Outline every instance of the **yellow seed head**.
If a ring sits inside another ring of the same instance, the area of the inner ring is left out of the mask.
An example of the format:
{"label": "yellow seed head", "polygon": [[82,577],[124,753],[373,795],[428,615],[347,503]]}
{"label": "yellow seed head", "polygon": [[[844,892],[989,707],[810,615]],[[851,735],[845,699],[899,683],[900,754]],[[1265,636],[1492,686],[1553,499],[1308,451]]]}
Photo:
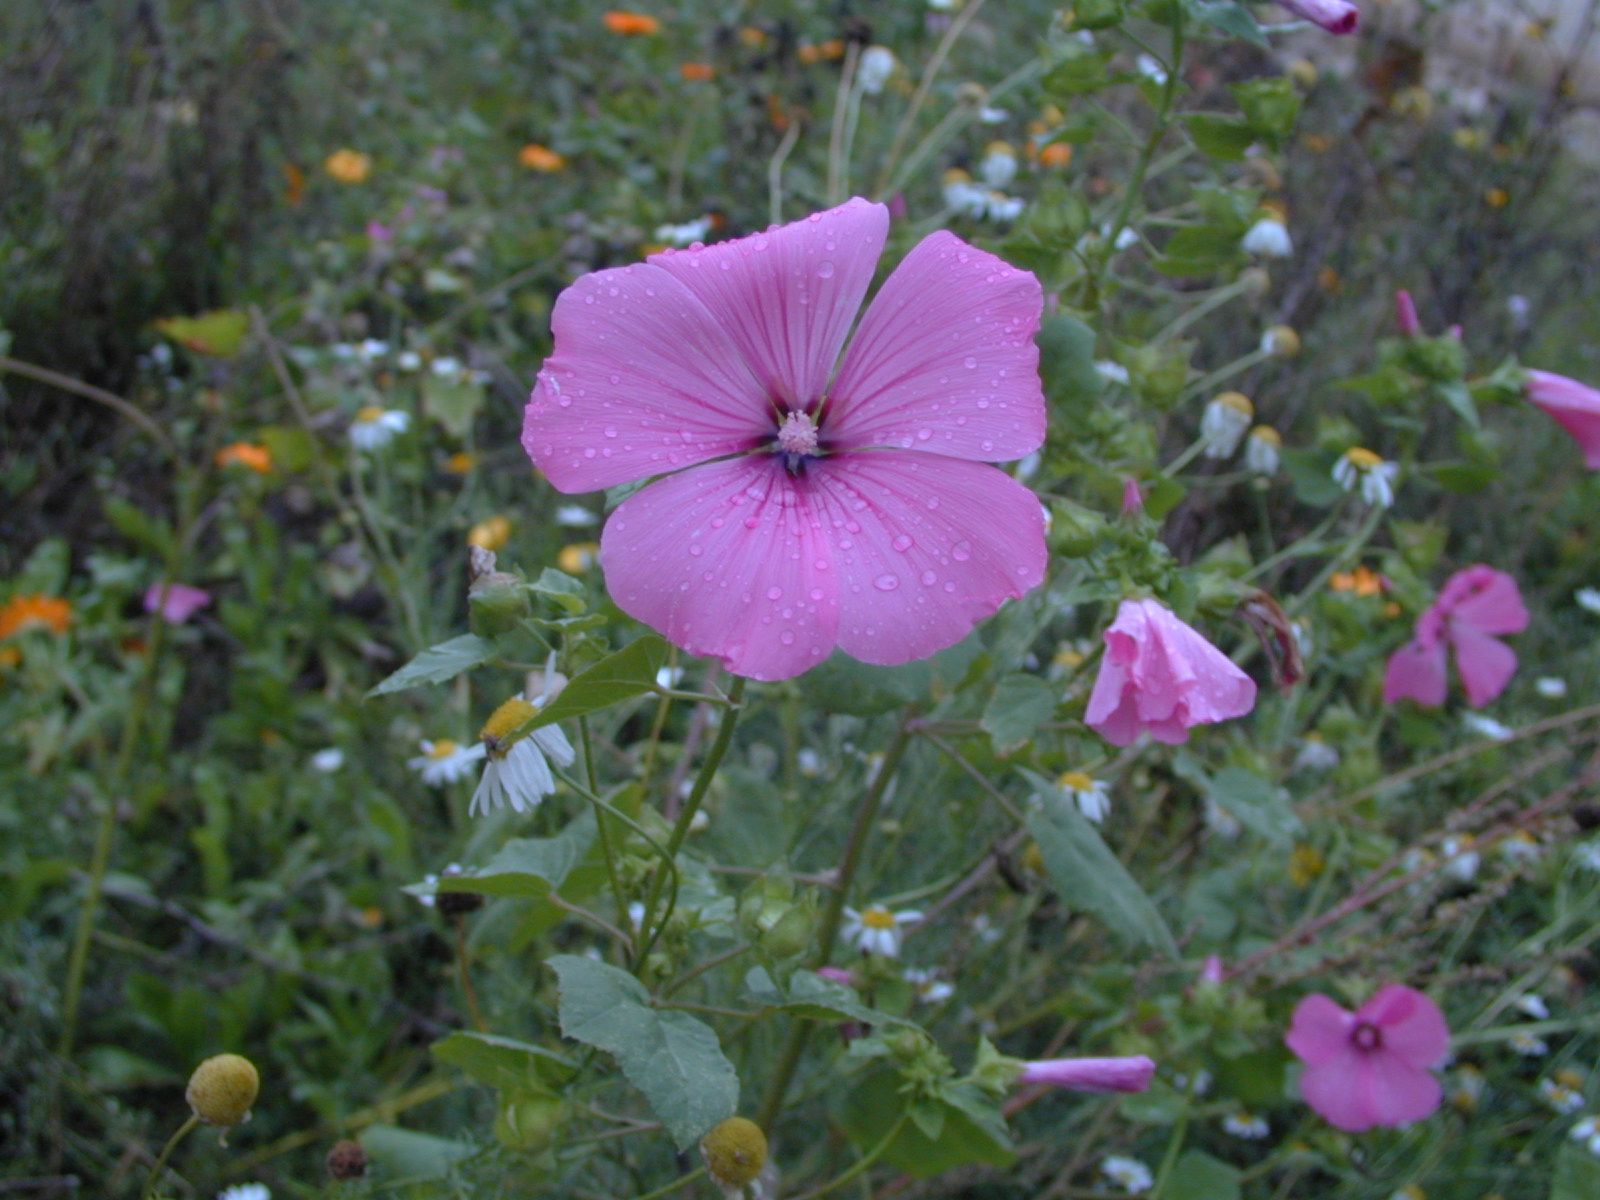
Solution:
{"label": "yellow seed head", "polygon": [[1293,328],[1284,325],[1270,327],[1267,334],[1269,351],[1273,356],[1281,358],[1291,358],[1299,353],[1301,346],[1300,336]]}
{"label": "yellow seed head", "polygon": [[767,1141],[762,1131],[753,1121],[740,1117],[732,1117],[720,1123],[701,1140],[700,1147],[710,1177],[724,1189],[732,1192],[746,1187],[758,1177],[767,1160]]}
{"label": "yellow seed head", "polygon": [[1383,460],[1381,456],[1364,447],[1356,446],[1347,450],[1345,457],[1353,466],[1363,471],[1370,470],[1382,464]]}
{"label": "yellow seed head", "polygon": [[497,708],[483,727],[479,735],[491,755],[498,757],[503,754],[502,743],[515,730],[533,718],[537,710],[533,704],[519,697],[515,697],[505,702]]}
{"label": "yellow seed head", "polygon": [[260,1082],[256,1067],[247,1058],[231,1053],[212,1057],[202,1062],[191,1075],[186,1091],[186,1099],[195,1115],[208,1124],[226,1127],[236,1125],[248,1119],[251,1107],[258,1095]]}
{"label": "yellow seed head", "polygon": [[896,924],[894,914],[888,910],[877,907],[869,907],[860,913],[860,922],[864,927],[877,930],[892,930]]}
{"label": "yellow seed head", "polygon": [[1238,391],[1226,391],[1215,397],[1213,403],[1230,408],[1247,418],[1253,417],[1254,413],[1253,403],[1248,397]]}
{"label": "yellow seed head", "polygon": [[985,156],[997,155],[1015,158],[1015,151],[1011,144],[1002,140],[997,140],[988,144],[985,150]]}
{"label": "yellow seed head", "polygon": [[381,419],[385,413],[385,409],[380,406],[368,405],[359,409],[355,417],[356,421],[362,423],[372,423]]}
{"label": "yellow seed head", "polygon": [[468,535],[469,543],[492,552],[502,549],[507,543],[511,535],[512,525],[509,519],[503,515],[496,515],[474,525]]}
{"label": "yellow seed head", "polygon": [[1063,789],[1076,792],[1092,790],[1095,782],[1092,777],[1082,772],[1070,771],[1061,775],[1057,781],[1057,785]]}
{"label": "yellow seed head", "polygon": [[1281,447],[1282,443],[1281,435],[1274,427],[1262,424],[1254,427],[1250,432],[1249,436],[1275,448]]}

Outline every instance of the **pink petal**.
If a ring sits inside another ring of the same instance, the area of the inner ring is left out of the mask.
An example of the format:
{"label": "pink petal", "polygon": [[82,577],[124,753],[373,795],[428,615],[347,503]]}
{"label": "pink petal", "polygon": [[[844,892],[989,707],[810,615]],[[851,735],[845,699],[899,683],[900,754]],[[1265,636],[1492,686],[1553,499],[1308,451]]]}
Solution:
{"label": "pink petal", "polygon": [[823,398],[848,334],[870,284],[887,235],[889,220],[887,207],[856,198],[843,205],[766,232],[702,248],[662,252],[648,260],[689,288],[728,332],[760,384],[764,394],[791,410],[810,410]]}
{"label": "pink petal", "polygon": [[789,679],[821,661],[834,646],[838,623],[838,585],[815,491],[787,473],[778,455],[757,455],[699,466],[654,482],[624,501],[609,518],[602,535],[600,556],[610,594],[618,606],[691,653],[719,658],[730,672],[762,680]]}
{"label": "pink petal", "polygon": [[1420,323],[1414,301],[1409,292],[1405,290],[1398,290],[1394,296],[1398,329],[1403,336],[1410,337],[1418,336],[1421,331]]}
{"label": "pink petal", "polygon": [[1443,1098],[1440,1082],[1427,1069],[1411,1065],[1397,1055],[1384,1051],[1363,1055],[1355,1087],[1364,1098],[1371,1125],[1397,1127],[1423,1119],[1436,1110]]}
{"label": "pink petal", "polygon": [[1539,370],[1528,370],[1527,374],[1526,393],[1528,400],[1561,424],[1577,441],[1584,456],[1586,467],[1600,470],[1600,391],[1563,376]]}
{"label": "pink petal", "polygon": [[899,447],[982,461],[1004,461],[1024,456],[1043,444],[1046,418],[1034,338],[1041,319],[1042,291],[1036,278],[942,230],[920,241],[887,280],[864,316],[833,388],[824,423],[826,439],[834,448]]}
{"label": "pink petal", "polygon": [[1277,0],[1283,8],[1335,34],[1349,34],[1355,31],[1359,22],[1359,9],[1347,0]]}
{"label": "pink petal", "polygon": [[1369,1088],[1364,1087],[1364,1054],[1348,1046],[1338,1058],[1323,1063],[1307,1066],[1301,1075],[1299,1083],[1301,1094],[1306,1103],[1333,1126],[1349,1132],[1362,1132],[1377,1123]]}
{"label": "pink petal", "polygon": [[147,589],[143,599],[143,605],[146,612],[159,612],[163,620],[172,625],[183,624],[198,611],[210,605],[213,598],[207,591],[180,583],[170,583],[163,585],[158,583]]}
{"label": "pink petal", "polygon": [[1045,1084],[1083,1092],[1141,1092],[1148,1089],[1155,1070],[1155,1061],[1143,1055],[1123,1057],[1068,1058],[1025,1063],[1017,1081],[1021,1083]]}
{"label": "pink petal", "polygon": [[1480,564],[1456,573],[1446,584],[1435,604],[1454,625],[1469,625],[1484,633],[1501,634],[1519,633],[1528,627],[1530,618],[1513,577],[1505,572]]}
{"label": "pink petal", "polygon": [[847,453],[813,463],[805,479],[832,546],[833,584],[840,607],[838,645],[849,654],[869,663],[896,664],[923,657],[962,639],[977,622],[993,614],[1007,598],[1020,597],[1043,581],[1047,558],[1042,512],[1036,495],[995,468],[958,459],[897,451]]}
{"label": "pink petal", "polygon": [[1285,1041],[1290,1050],[1312,1067],[1335,1063],[1351,1050],[1351,1032],[1356,1023],[1356,1016],[1325,995],[1313,994],[1302,999],[1295,1009]]}
{"label": "pink petal", "polygon": [[1413,1067],[1428,1068],[1440,1065],[1449,1053],[1450,1034],[1442,1011],[1426,994],[1404,985],[1390,984],[1380,989],[1356,1014],[1356,1019],[1377,1025],[1381,1031],[1384,1051],[1396,1055]]}
{"label": "pink petal", "polygon": [[596,490],[756,447],[776,430],[766,390],[755,380],[721,321],[668,272],[645,263],[585,275],[565,290],[556,302],[552,322],[556,347],[543,365],[525,414],[522,442],[528,454],[559,490],[570,492]]}
{"label": "pink petal", "polygon": [[1468,627],[1455,625],[1450,634],[1456,655],[1456,665],[1467,694],[1468,702],[1474,707],[1481,708],[1496,698],[1507,686],[1517,667],[1517,656],[1508,646],[1489,635]]}
{"label": "pink petal", "polygon": [[1394,704],[1404,697],[1424,705],[1437,706],[1444,704],[1447,689],[1445,648],[1441,641],[1430,642],[1419,638],[1409,642],[1391,655],[1386,666],[1383,699],[1385,704]]}
{"label": "pink petal", "polygon": [[1126,668],[1137,651],[1136,647],[1123,646],[1125,662],[1118,655],[1118,645],[1108,640],[1108,647],[1093,689],[1085,716],[1085,723],[1111,744],[1121,747],[1131,745],[1144,732],[1138,711],[1137,696]]}

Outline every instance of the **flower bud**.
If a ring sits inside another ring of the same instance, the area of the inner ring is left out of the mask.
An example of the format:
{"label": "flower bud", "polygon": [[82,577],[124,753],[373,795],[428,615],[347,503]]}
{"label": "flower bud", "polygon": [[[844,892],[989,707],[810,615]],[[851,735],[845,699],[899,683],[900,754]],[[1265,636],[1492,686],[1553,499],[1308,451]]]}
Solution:
{"label": "flower bud", "polygon": [[536,1153],[547,1149],[566,1119],[567,1111],[564,1102],[553,1096],[530,1094],[514,1094],[504,1098],[496,1115],[494,1130],[497,1140],[506,1148],[526,1153]]}
{"label": "flower bud", "polygon": [[1277,325],[1267,330],[1262,339],[1261,348],[1274,357],[1286,359],[1295,357],[1300,352],[1301,342],[1299,334],[1291,327],[1284,325]]}
{"label": "flower bud", "polygon": [[260,1081],[257,1069],[247,1058],[234,1054],[222,1054],[203,1061],[191,1075],[186,1091],[186,1100],[196,1116],[206,1124],[230,1127],[246,1121],[259,1091]]}
{"label": "flower bud", "polygon": [[740,1117],[731,1117],[718,1124],[701,1140],[700,1149],[711,1179],[727,1192],[737,1192],[756,1180],[765,1165],[767,1157],[767,1143],[764,1133],[753,1121]]}
{"label": "flower bud", "polygon": [[326,1166],[329,1174],[333,1179],[341,1181],[357,1179],[364,1176],[368,1165],[368,1156],[363,1146],[358,1142],[351,1140],[341,1140],[331,1148],[326,1158]]}

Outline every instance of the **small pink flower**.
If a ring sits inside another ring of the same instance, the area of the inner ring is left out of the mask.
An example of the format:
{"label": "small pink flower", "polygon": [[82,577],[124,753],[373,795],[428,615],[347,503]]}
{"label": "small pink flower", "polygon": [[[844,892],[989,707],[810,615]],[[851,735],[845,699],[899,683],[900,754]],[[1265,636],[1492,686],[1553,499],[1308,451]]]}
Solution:
{"label": "small pink flower", "polygon": [[1359,21],[1359,11],[1355,5],[1345,0],[1277,0],[1281,7],[1298,16],[1319,26],[1329,32],[1337,34],[1349,34],[1355,32]]}
{"label": "small pink flower", "polygon": [[1324,995],[1309,995],[1298,1004],[1284,1042],[1306,1064],[1299,1085],[1305,1101],[1336,1128],[1357,1133],[1377,1126],[1401,1126],[1426,1117],[1438,1107],[1443,1091],[1430,1069],[1439,1066],[1448,1054],[1450,1034],[1439,1007],[1423,993],[1402,985],[1386,985],[1354,1014]]}
{"label": "small pink flower", "polygon": [[587,491],[658,477],[617,506],[602,533],[600,558],[614,602],[691,653],[715,656],[733,673],[767,681],[792,677],[819,663],[835,646],[865,662],[897,665],[954,644],[1009,597],[1019,597],[1042,581],[1046,563],[1042,509],[1033,493],[990,464],[1022,457],[1042,444],[1046,420],[1034,340],[1043,304],[1037,279],[943,231],[921,240],[882,286],[844,349],[888,234],[889,210],[859,198],[789,225],[716,245],[655,254],[645,263],[585,275],[559,296],[552,319],[555,341],[526,411],[522,445],[559,491]]}
{"label": "small pink flower", "polygon": [[1588,469],[1600,469],[1600,391],[1563,376],[1539,370],[1527,370],[1526,393],[1527,399],[1561,424],[1578,442]]}
{"label": "small pink flower", "polygon": [[1159,602],[1146,599],[1122,601],[1116,619],[1103,635],[1107,650],[1087,708],[1086,722],[1112,744],[1126,747],[1145,731],[1158,741],[1176,745],[1187,741],[1190,727],[1245,715],[1255,706],[1256,684],[1216,648]]}
{"label": "small pink flower", "polygon": [[1041,1084],[1085,1092],[1140,1092],[1148,1090],[1156,1065],[1149,1057],[1142,1056],[1069,1058],[1025,1062],[1016,1082],[1026,1084]]}
{"label": "small pink flower", "polygon": [[1133,517],[1142,514],[1144,510],[1144,495],[1142,487],[1137,479],[1130,477],[1125,478],[1121,510],[1124,517]]}
{"label": "small pink flower", "polygon": [[1407,337],[1414,337],[1420,334],[1421,328],[1417,310],[1409,291],[1399,289],[1395,294],[1395,302],[1397,325],[1401,334]]}
{"label": "small pink flower", "polygon": [[1443,705],[1447,692],[1447,646],[1454,647],[1457,666],[1471,706],[1481,708],[1502,693],[1518,666],[1515,652],[1491,635],[1514,634],[1526,628],[1530,618],[1511,575],[1480,564],[1456,573],[1447,582],[1437,599],[1419,618],[1413,640],[1395,652],[1387,662],[1383,702],[1393,704],[1405,697],[1427,706]]}
{"label": "small pink flower", "polygon": [[1219,955],[1212,954],[1205,959],[1199,977],[1201,982],[1211,984],[1221,984],[1225,979],[1225,968],[1222,960]]}
{"label": "small pink flower", "polygon": [[212,596],[204,590],[179,583],[162,584],[158,583],[147,589],[143,599],[143,605],[146,612],[159,612],[163,620],[174,625],[182,624],[188,620],[199,610],[212,604]]}
{"label": "small pink flower", "polygon": [[823,967],[817,969],[815,973],[822,978],[832,982],[843,984],[849,986],[854,986],[855,982],[854,976],[851,971],[833,967]]}

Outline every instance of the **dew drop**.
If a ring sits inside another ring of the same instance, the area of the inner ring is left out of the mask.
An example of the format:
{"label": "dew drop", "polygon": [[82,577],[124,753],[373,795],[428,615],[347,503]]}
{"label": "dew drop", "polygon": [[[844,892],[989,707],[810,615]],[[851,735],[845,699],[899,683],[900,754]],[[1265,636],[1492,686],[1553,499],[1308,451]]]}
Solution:
{"label": "dew drop", "polygon": [[972,356],[967,356],[963,362],[964,367],[969,370],[975,370],[978,365],[977,359]]}
{"label": "dew drop", "polygon": [[794,633],[789,630],[784,630],[780,635],[780,641],[785,645],[793,645],[796,639]]}
{"label": "dew drop", "polygon": [[879,591],[888,592],[896,590],[900,583],[899,577],[886,573],[874,579],[874,585]]}
{"label": "dew drop", "polygon": [[923,572],[920,578],[921,582],[924,586],[932,586],[936,581],[937,577],[935,572],[930,569]]}
{"label": "dew drop", "polygon": [[926,428],[922,428],[917,431],[916,436],[919,441],[926,441],[931,439],[933,430]]}
{"label": "dew drop", "polygon": [[829,261],[824,261],[817,267],[817,274],[820,278],[827,279],[832,277],[835,271],[835,267],[833,263]]}
{"label": "dew drop", "polygon": [[612,426],[608,426],[604,428],[603,433],[606,438],[613,439],[618,436],[618,430]]}
{"label": "dew drop", "polygon": [[781,587],[773,586],[768,589],[766,593],[767,599],[774,601],[781,599],[783,593]]}
{"label": "dew drop", "polygon": [[809,593],[810,599],[814,602],[820,602],[825,598],[825,594],[823,590],[819,588],[813,588]]}
{"label": "dew drop", "polygon": [[951,550],[951,557],[958,562],[965,562],[969,560],[971,555],[971,545],[969,541],[963,540],[956,543]]}
{"label": "dew drop", "polygon": [[698,543],[693,543],[688,547],[688,552],[691,556],[700,557],[704,552],[704,547]]}
{"label": "dew drop", "polygon": [[913,540],[909,535],[903,534],[899,534],[892,542],[893,548],[897,551],[904,552],[911,548],[913,544]]}

